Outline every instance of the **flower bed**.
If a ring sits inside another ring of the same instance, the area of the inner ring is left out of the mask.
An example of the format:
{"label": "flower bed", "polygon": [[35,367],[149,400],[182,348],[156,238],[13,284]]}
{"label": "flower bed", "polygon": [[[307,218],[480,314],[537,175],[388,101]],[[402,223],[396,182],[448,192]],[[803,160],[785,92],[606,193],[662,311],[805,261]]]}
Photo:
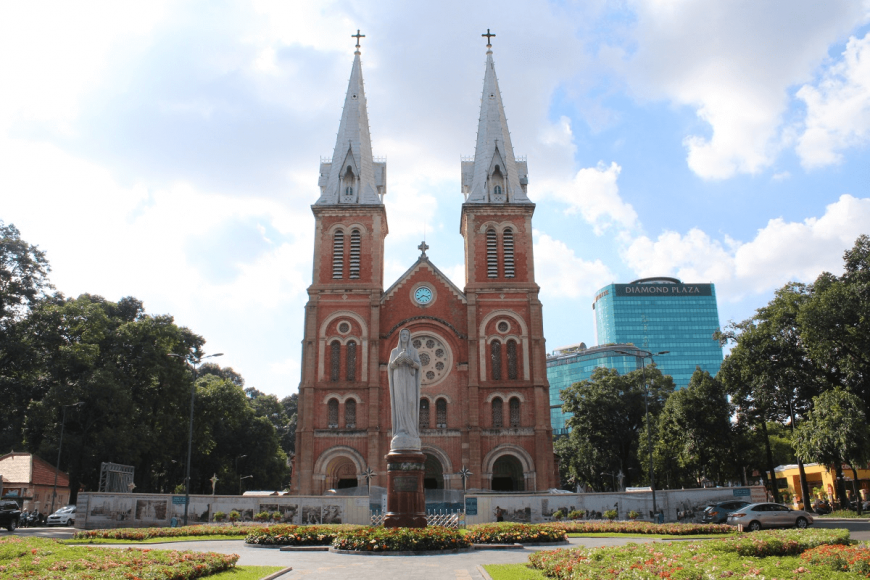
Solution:
{"label": "flower bed", "polygon": [[262,527],[256,524],[240,525],[222,524],[224,525],[199,525],[175,527],[129,528],[107,529],[89,530],[76,532],[73,538],[75,540],[102,539],[110,539],[139,541],[154,538],[198,537],[219,536],[246,536],[252,529]]}
{"label": "flower bed", "polygon": [[553,522],[545,525],[570,533],[621,533],[667,535],[719,535],[736,533],[737,529],[732,526],[713,524],[676,523],[660,524],[638,521],[606,521],[596,520],[589,521]]}
{"label": "flower bed", "polygon": [[861,545],[822,545],[804,552],[800,559],[809,564],[837,571],[847,571],[860,574],[865,577],[870,576],[870,547],[866,543]]}
{"label": "flower bed", "polygon": [[287,524],[278,524],[273,526],[250,529],[245,539],[245,544],[285,546],[329,546],[333,541],[337,534],[357,529],[360,527],[346,524],[332,525],[310,525],[302,526]]}
{"label": "flower bed", "polygon": [[469,527],[466,536],[473,544],[549,543],[567,541],[567,535],[564,529],[557,528],[552,525],[541,524],[498,523],[494,524],[480,524]]}
{"label": "flower bed", "polygon": [[339,533],[331,544],[334,549],[365,552],[406,551],[437,551],[470,548],[470,541],[458,531],[443,527],[430,526],[425,528],[399,528],[367,527]]}
{"label": "flower bed", "polygon": [[564,580],[579,578],[623,579],[650,578],[683,578],[688,579],[741,577],[791,578],[798,577],[804,580],[830,578],[830,569],[807,567],[808,562],[796,555],[824,545],[840,545],[849,542],[847,530],[821,530],[796,530],[766,531],[704,542],[635,544],[611,548],[559,550],[538,552],[529,557],[530,563],[549,577]]}
{"label": "flower bed", "polygon": [[109,549],[64,545],[54,540],[30,537],[11,536],[0,539],[0,578],[63,578],[67,580],[80,580],[97,578],[109,580],[135,578],[159,578],[167,580],[187,580],[211,575],[234,567],[239,555],[231,555],[161,550],[123,549]]}

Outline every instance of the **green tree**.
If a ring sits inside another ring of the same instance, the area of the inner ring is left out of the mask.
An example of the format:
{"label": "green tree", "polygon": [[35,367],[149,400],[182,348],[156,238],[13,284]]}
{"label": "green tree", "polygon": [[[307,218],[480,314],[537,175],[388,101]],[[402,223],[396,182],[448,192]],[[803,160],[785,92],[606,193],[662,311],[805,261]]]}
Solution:
{"label": "green tree", "polygon": [[[864,405],[859,397],[841,389],[833,389],[825,392],[814,398],[814,404],[805,421],[796,429],[793,440],[794,447],[799,457],[806,461],[812,461],[835,466],[837,478],[837,492],[842,504],[846,497],[843,487],[842,463],[846,462],[851,468],[853,476],[853,483],[858,481],[856,465],[865,465],[870,457],[870,434]],[[858,509],[861,514],[861,500],[857,498]]]}
{"label": "green tree", "polygon": [[[640,475],[642,467],[637,458],[638,438],[644,420],[646,391],[643,384],[643,373],[639,370],[623,375],[614,369],[597,368],[589,380],[577,383],[562,392],[563,410],[572,414],[567,423],[571,433],[559,444],[559,451],[566,477],[571,478],[578,483],[585,482],[599,489],[612,484],[612,477],[601,474],[622,471],[629,483]],[[674,389],[672,378],[664,375],[653,365],[646,369],[646,378],[650,388],[649,413],[655,416]]]}

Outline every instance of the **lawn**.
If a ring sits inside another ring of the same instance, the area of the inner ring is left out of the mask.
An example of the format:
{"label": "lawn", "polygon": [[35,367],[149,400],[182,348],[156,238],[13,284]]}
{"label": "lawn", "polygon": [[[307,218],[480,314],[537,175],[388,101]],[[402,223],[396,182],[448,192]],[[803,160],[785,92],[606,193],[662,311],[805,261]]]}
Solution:
{"label": "lawn", "polygon": [[211,580],[259,580],[273,573],[283,569],[282,567],[268,566],[239,566],[208,577]]}
{"label": "lawn", "polygon": [[836,510],[831,513],[823,515],[817,514],[813,517],[822,519],[829,518],[834,518],[841,519],[839,518],[858,519],[867,519],[870,515],[866,511],[861,515],[859,516],[856,511],[848,510]]}
{"label": "lawn", "polygon": [[492,564],[482,566],[494,580],[548,580],[548,577],[541,571],[531,567],[527,564]]}
{"label": "lawn", "polygon": [[61,543],[71,545],[115,544],[148,544],[178,542],[207,541],[228,540],[243,541],[245,536],[233,535],[220,535],[198,536],[191,535],[191,536],[157,537],[153,537],[142,539],[94,538],[84,539],[75,539],[61,540]]}
{"label": "lawn", "polygon": [[[0,539],[0,578],[63,578],[67,580],[82,580],[98,578],[109,580],[136,578],[160,578],[164,580],[189,580],[202,577],[209,577],[233,568],[240,556],[209,553],[143,549],[107,549],[95,547],[65,545],[53,539],[13,536]],[[235,578],[254,578],[251,576],[231,576]]]}

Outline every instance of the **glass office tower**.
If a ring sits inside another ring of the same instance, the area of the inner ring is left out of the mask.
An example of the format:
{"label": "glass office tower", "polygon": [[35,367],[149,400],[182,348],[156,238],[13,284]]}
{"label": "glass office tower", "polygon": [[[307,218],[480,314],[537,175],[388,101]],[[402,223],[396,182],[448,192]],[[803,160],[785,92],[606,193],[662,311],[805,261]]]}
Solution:
{"label": "glass office tower", "polygon": [[616,369],[621,375],[640,368],[641,360],[635,357],[617,353],[617,351],[633,352],[637,350],[632,344],[618,344],[589,348],[581,344],[558,349],[547,358],[547,375],[550,386],[550,410],[553,436],[567,434],[566,420],[572,415],[562,411],[561,392],[575,383],[584,381],[590,378],[596,368],[603,367]]}
{"label": "glass office tower", "polygon": [[659,277],[638,280],[628,284],[611,284],[598,291],[593,304],[598,344],[617,343],[629,343],[649,352],[670,351],[667,355],[656,357],[655,361],[662,373],[672,376],[677,388],[685,388],[697,366],[715,376],[723,360],[722,348],[711,335],[720,328],[714,284],[685,284],[674,278]]}

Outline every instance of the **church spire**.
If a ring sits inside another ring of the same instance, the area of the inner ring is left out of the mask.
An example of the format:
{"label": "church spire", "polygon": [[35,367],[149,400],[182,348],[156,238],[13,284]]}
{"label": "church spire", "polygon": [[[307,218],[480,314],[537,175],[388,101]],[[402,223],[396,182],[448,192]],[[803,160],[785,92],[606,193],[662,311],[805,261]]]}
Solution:
{"label": "church spire", "polygon": [[462,187],[467,203],[531,203],[526,194],[527,181],[527,161],[515,159],[492,56],[491,37],[496,36],[488,30],[486,34],[481,35],[487,38],[486,66],[474,160],[462,161]]}
{"label": "church spire", "polygon": [[372,204],[382,204],[382,197],[386,192],[386,165],[384,161],[376,162],[373,158],[360,56],[360,38],[365,37],[358,32],[351,37],[356,38],[356,50],[332,160],[321,163],[319,184],[321,188],[321,195],[317,202],[318,205]]}

